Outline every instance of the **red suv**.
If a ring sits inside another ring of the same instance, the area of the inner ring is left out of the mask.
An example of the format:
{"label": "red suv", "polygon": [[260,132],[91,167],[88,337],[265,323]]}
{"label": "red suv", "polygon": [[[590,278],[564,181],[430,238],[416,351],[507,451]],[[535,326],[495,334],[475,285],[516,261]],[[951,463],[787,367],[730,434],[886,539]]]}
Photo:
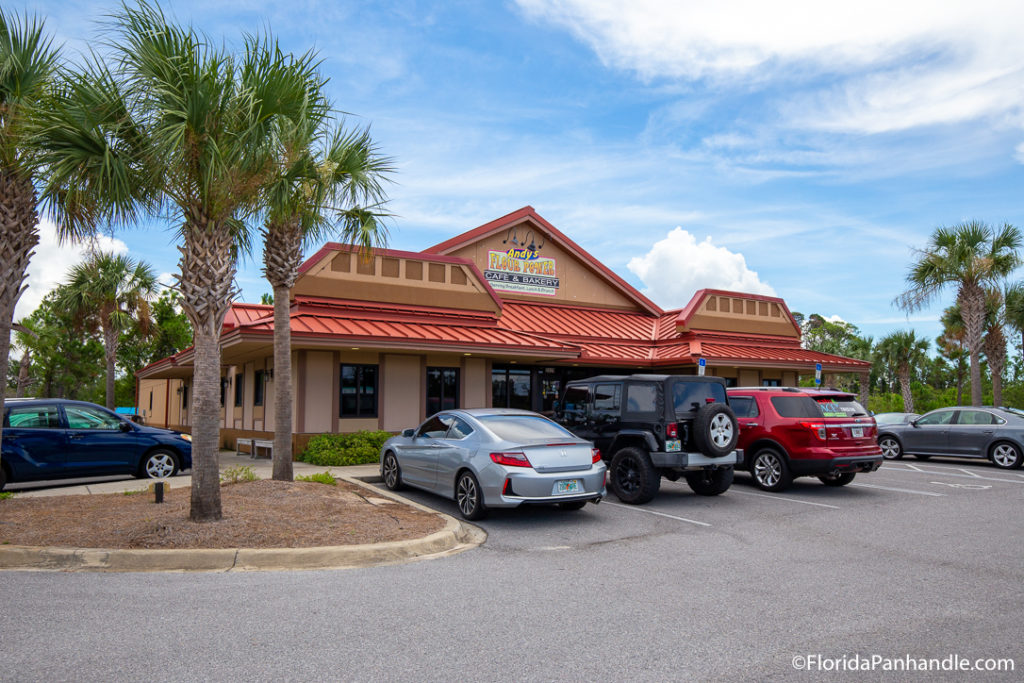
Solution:
{"label": "red suv", "polygon": [[737,447],[744,452],[743,462],[736,467],[750,471],[757,487],[769,491],[780,491],[788,487],[795,476],[816,476],[826,485],[843,486],[851,482],[857,472],[876,471],[884,459],[876,440],[876,422],[850,393],[791,387],[728,388],[729,403],[735,413],[740,431]]}

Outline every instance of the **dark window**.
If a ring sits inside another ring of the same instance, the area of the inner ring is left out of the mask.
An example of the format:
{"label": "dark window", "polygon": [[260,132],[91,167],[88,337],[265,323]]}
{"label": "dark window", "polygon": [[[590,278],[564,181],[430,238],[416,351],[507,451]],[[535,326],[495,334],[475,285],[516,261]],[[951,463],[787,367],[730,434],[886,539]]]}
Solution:
{"label": "dark window", "polygon": [[5,427],[16,428],[55,429],[64,429],[56,406],[36,406],[17,406],[11,407],[5,420]]}
{"label": "dark window", "polygon": [[807,396],[780,396],[770,398],[773,407],[781,417],[800,418],[822,418],[822,413],[817,404],[814,400]]}
{"label": "dark window", "polygon": [[627,411],[630,413],[657,413],[657,387],[653,384],[630,384],[627,388]]}
{"label": "dark window", "polygon": [[463,420],[453,416],[446,438],[457,440],[462,439],[473,433],[473,428]]}
{"label": "dark window", "polygon": [[342,364],[340,375],[340,394],[339,417],[377,417],[378,413],[377,387],[378,383],[378,365],[352,365]]}
{"label": "dark window", "polygon": [[226,388],[229,381],[227,377],[221,378],[221,382],[220,403],[222,407],[225,406],[226,396]]}
{"label": "dark window", "polygon": [[723,378],[725,381],[727,387],[734,387],[738,386],[738,382],[737,378],[728,377],[730,378]]}
{"label": "dark window", "polygon": [[995,416],[989,413],[981,411],[961,410],[957,420],[957,424],[970,425],[989,425],[996,424]]}
{"label": "dark window", "polygon": [[769,387],[777,387],[781,386],[781,380],[775,379],[763,379],[760,386]]}
{"label": "dark window", "polygon": [[501,439],[516,443],[528,443],[551,438],[576,440],[576,437],[559,425],[541,416],[521,415],[490,415],[478,417],[479,421],[492,432]]}
{"label": "dark window", "polygon": [[754,397],[735,397],[729,396],[729,403],[733,410],[737,418],[753,418],[759,415],[757,404]]}
{"label": "dark window", "polygon": [[531,374],[529,369],[494,368],[492,372],[492,407],[507,407],[528,410],[532,409],[531,398]]}
{"label": "dark window", "polygon": [[244,376],[242,373],[236,373],[235,377],[234,398],[234,405],[238,407],[243,405],[244,393],[244,384],[243,380]]}
{"label": "dark window", "polygon": [[262,406],[264,403],[265,375],[265,370],[256,370],[254,373],[254,406]]}
{"label": "dark window", "polygon": [[149,397],[149,411],[152,412],[153,408],[153,391],[151,391]]}
{"label": "dark window", "polygon": [[65,405],[65,413],[70,430],[119,430],[122,420],[113,414],[86,406]]}
{"label": "dark window", "polygon": [[956,411],[950,410],[944,410],[927,414],[917,420],[917,424],[922,426],[933,425],[943,425],[950,424]]}
{"label": "dark window", "polygon": [[182,403],[182,409],[187,411],[188,405],[188,385],[183,384],[181,387]]}
{"label": "dark window", "polygon": [[594,403],[594,413],[613,414],[618,415],[620,408],[620,401],[621,385],[599,385],[595,386]]}
{"label": "dark window", "polygon": [[722,384],[715,382],[676,382],[673,387],[673,406],[676,414],[693,411],[708,403],[718,402],[727,403],[725,388]]}
{"label": "dark window", "polygon": [[568,387],[562,400],[559,411],[565,421],[572,423],[582,422],[586,419],[590,397],[590,387],[585,385]]}
{"label": "dark window", "polygon": [[416,436],[435,438],[445,438],[449,426],[452,420],[451,416],[445,415],[439,415],[431,418],[421,426]]}
{"label": "dark window", "polygon": [[426,409],[428,415],[441,411],[459,407],[458,387],[459,383],[459,368],[431,368],[427,367],[427,376]]}

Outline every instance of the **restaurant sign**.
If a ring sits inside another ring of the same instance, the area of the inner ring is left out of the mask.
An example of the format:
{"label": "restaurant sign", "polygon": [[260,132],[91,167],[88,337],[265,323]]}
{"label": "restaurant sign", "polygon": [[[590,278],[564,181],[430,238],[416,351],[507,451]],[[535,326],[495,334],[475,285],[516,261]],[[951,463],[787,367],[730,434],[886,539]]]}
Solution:
{"label": "restaurant sign", "polygon": [[510,249],[506,251],[489,251],[487,265],[483,275],[494,290],[541,295],[554,296],[559,286],[559,280],[556,276],[556,259],[539,257],[537,252],[526,249]]}

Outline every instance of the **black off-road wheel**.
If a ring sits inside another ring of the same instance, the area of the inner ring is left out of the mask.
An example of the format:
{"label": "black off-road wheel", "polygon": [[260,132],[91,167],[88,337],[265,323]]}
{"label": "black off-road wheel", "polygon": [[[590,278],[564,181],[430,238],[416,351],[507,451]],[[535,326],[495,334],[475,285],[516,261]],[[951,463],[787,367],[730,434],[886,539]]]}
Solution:
{"label": "black off-road wheel", "polygon": [[738,428],[735,416],[731,408],[725,403],[711,403],[703,406],[697,411],[694,421],[694,441],[696,448],[709,457],[722,457],[729,454],[735,449],[738,438]]}
{"label": "black off-road wheel", "polygon": [[854,480],[856,473],[850,472],[833,475],[820,475],[818,478],[824,485],[835,487],[841,487],[850,483]]}
{"label": "black off-road wheel", "polygon": [[385,454],[382,466],[382,477],[386,487],[392,491],[397,491],[404,488],[400,466],[394,453],[389,451]]}
{"label": "black off-road wheel", "polygon": [[660,487],[660,474],[653,465],[648,454],[639,448],[627,447],[616,452],[612,460],[610,471],[610,485],[613,491],[622,502],[634,505],[640,505],[648,502],[654,498]]}
{"label": "black off-road wheel", "polygon": [[695,493],[705,496],[712,496],[719,495],[729,489],[734,479],[734,471],[731,467],[727,469],[705,470],[686,474],[686,482]]}

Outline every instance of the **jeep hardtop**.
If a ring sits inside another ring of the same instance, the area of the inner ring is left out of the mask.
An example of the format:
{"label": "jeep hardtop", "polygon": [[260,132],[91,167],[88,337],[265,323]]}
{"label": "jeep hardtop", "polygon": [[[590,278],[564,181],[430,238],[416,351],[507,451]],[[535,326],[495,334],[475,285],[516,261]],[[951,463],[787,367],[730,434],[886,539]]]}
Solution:
{"label": "jeep hardtop", "polygon": [[609,486],[624,503],[645,504],[657,494],[662,476],[674,482],[683,476],[692,490],[700,495],[717,495],[727,490],[733,481],[733,468],[743,457],[735,450],[738,433],[736,419],[728,403],[725,381],[721,378],[684,375],[638,374],[634,375],[603,375],[569,382],[555,408],[554,419],[577,435],[593,442],[609,465]]}

